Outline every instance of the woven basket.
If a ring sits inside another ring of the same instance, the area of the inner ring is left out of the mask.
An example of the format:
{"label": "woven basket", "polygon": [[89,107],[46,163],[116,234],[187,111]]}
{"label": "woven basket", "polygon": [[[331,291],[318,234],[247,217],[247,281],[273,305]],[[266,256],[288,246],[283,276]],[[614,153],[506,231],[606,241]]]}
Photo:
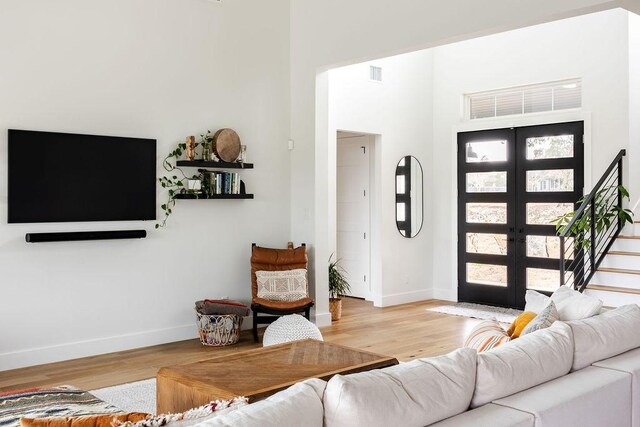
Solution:
{"label": "woven basket", "polygon": [[202,345],[209,346],[226,346],[236,344],[239,339],[243,317],[236,315],[210,315],[202,314],[196,311],[199,336]]}

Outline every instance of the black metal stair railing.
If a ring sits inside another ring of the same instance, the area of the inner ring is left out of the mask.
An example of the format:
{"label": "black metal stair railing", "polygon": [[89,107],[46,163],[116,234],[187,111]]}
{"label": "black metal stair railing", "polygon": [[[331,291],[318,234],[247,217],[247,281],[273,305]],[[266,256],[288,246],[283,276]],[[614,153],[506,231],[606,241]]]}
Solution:
{"label": "black metal stair railing", "polygon": [[623,197],[622,189],[623,181],[623,158],[626,154],[626,150],[621,150],[591,192],[586,196],[569,223],[565,225],[559,235],[560,241],[560,286],[568,285],[582,293],[587,286],[614,242],[619,235],[624,223],[618,215],[607,214],[616,206],[622,209]]}

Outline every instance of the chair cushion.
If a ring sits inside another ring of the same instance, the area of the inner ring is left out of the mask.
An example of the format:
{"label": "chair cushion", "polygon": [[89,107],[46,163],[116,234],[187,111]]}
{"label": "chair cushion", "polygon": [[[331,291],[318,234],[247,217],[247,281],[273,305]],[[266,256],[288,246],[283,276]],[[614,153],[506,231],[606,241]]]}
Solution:
{"label": "chair cushion", "polygon": [[499,427],[534,427],[535,419],[533,415],[528,413],[494,404],[488,404],[463,413],[431,425],[431,427],[480,427],[484,426]]}
{"label": "chair cushion", "polygon": [[193,427],[271,427],[296,426],[323,427],[323,415],[322,396],[326,386],[326,382],[319,379],[311,379],[295,384],[287,389],[273,395],[266,399],[242,407],[234,411],[197,424]]}
{"label": "chair cushion", "polygon": [[257,297],[269,300],[280,301],[297,301],[302,299],[308,297],[307,280],[307,269],[292,269],[294,270],[274,271],[264,271],[262,270],[256,271],[257,289]]}
{"label": "chair cushion", "polygon": [[338,374],[329,381],[324,395],[325,427],[380,426],[425,426],[460,413],[467,410],[473,393],[477,352],[471,349],[460,349],[440,357],[420,359],[388,368],[343,376]]}
{"label": "chair cushion", "polygon": [[542,383],[559,377],[569,372],[573,359],[573,341],[570,328],[562,322],[556,322],[551,327],[528,334],[490,351],[479,353],[476,380],[476,385],[471,405],[473,409],[498,399],[535,386]]}
{"label": "chair cushion", "polygon": [[575,351],[572,370],[578,370],[586,367],[594,363],[617,355],[640,346],[640,307],[634,304],[611,310],[590,318],[576,321],[567,322],[573,333],[575,345]]}
{"label": "chair cushion", "polygon": [[632,425],[635,427],[640,427],[640,348],[638,348],[614,357],[597,362],[593,366],[615,370],[628,373],[632,376]]}
{"label": "chair cushion", "polygon": [[297,309],[302,309],[313,306],[313,299],[309,298],[304,298],[300,300],[291,302],[285,301],[274,301],[268,300],[261,298],[254,298],[252,302],[252,309],[259,311],[261,307],[272,310],[287,312]]}
{"label": "chair cushion", "polygon": [[570,374],[514,395],[496,400],[493,403],[533,414],[536,419],[536,426],[562,426],[601,427],[606,426],[625,427],[631,425],[631,376],[628,374],[595,367],[590,367],[581,371]]}

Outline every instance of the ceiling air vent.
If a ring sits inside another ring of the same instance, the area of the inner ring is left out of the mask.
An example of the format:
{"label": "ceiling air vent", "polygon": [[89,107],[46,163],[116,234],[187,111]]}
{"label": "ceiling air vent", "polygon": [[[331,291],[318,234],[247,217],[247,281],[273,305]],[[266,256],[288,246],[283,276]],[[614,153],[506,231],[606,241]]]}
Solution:
{"label": "ceiling air vent", "polygon": [[382,67],[376,66],[370,66],[370,79],[371,81],[382,82]]}

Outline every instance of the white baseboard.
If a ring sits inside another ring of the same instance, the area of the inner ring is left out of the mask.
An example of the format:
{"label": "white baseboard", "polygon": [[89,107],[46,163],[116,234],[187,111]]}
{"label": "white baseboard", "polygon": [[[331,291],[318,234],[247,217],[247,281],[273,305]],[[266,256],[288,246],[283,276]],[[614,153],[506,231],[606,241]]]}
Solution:
{"label": "white baseboard", "polygon": [[428,300],[433,298],[433,292],[430,288],[429,290],[423,290],[400,293],[387,295],[383,295],[380,299],[379,307],[385,307],[414,302]]}
{"label": "white baseboard", "polygon": [[194,322],[187,325],[109,337],[76,342],[52,346],[34,348],[12,352],[0,353],[0,371],[15,369],[31,366],[57,362],[108,353],[180,341],[197,338],[197,330]]}
{"label": "white baseboard", "polygon": [[440,300],[457,302],[458,298],[457,289],[453,289],[433,288],[433,298]]}
{"label": "white baseboard", "polygon": [[328,312],[324,313],[315,313],[315,314],[312,320],[313,320],[317,327],[321,328],[322,327],[330,326],[332,321],[331,320],[331,314]]}

